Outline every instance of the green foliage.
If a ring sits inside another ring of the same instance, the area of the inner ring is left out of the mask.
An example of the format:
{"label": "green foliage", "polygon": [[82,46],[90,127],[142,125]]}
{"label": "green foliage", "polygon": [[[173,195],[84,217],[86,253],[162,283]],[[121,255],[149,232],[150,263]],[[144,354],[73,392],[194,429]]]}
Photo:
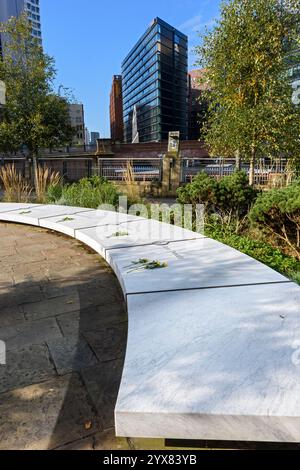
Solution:
{"label": "green foliage", "polygon": [[[207,236],[218,240],[256,259],[300,283],[300,253],[299,249],[300,231],[300,182],[296,182],[290,186],[282,189],[275,189],[260,194],[249,185],[246,174],[242,172],[237,172],[231,176],[225,177],[218,181],[202,172],[196,176],[193,182],[178,190],[178,202],[185,204],[204,204],[206,217],[205,231]],[[264,234],[264,240],[254,238],[258,237],[249,226],[250,222],[260,230],[260,237]]]}
{"label": "green foliage", "polygon": [[[232,156],[237,155],[252,162],[259,157],[282,155],[299,159],[299,137],[300,107],[292,104],[292,88],[287,76],[287,56],[299,63],[299,55],[295,51],[299,43],[300,5],[299,0],[229,0],[222,3],[220,17],[215,27],[204,36],[202,45],[197,48],[199,59],[198,64],[205,68],[206,93],[202,95],[210,102],[206,135],[206,142],[212,155]],[[253,181],[253,164],[249,175]]]}
{"label": "green foliage", "polygon": [[300,180],[287,187],[280,189],[274,189],[261,194],[254,205],[249,215],[251,222],[269,234],[273,235],[276,240],[300,260]]}
{"label": "green foliage", "polygon": [[177,193],[177,201],[182,204],[204,204],[206,208],[211,207],[209,208],[213,209],[217,201],[216,200],[217,186],[218,184],[216,180],[203,172],[198,174],[193,180],[193,181],[185,186],[178,188]]}
{"label": "green foliage", "polygon": [[25,14],[24,15],[19,18],[12,17],[8,22],[0,25],[0,32],[5,35],[4,49],[5,53],[3,58],[0,62],[0,80],[4,81],[6,86],[6,105],[3,111],[2,120],[0,124],[0,150],[9,153],[25,145],[31,155],[36,156],[40,147],[47,147],[51,148],[57,145],[64,145],[69,143],[72,137],[73,131],[70,124],[67,98],[55,95],[53,85],[56,75],[53,58],[44,53],[38,41],[32,38],[32,28]]}
{"label": "green foliage", "polygon": [[247,176],[245,172],[240,171],[218,180],[204,173],[200,173],[193,179],[192,183],[188,184],[184,187],[179,188],[177,192],[178,202],[185,204],[204,204],[206,213],[216,212],[223,216],[239,218],[246,215],[251,205],[256,198],[258,193],[253,187],[249,186]]}
{"label": "green foliage", "polygon": [[49,185],[48,190],[47,188],[47,193],[46,200],[47,198],[47,203],[52,204],[54,204],[58,202],[62,197],[63,189],[63,185],[61,184],[56,184],[54,185]]}
{"label": "green foliage", "polygon": [[254,240],[246,236],[241,236],[232,232],[229,227],[224,228],[214,219],[210,218],[209,222],[206,226],[205,234],[210,237],[215,239],[240,251],[271,267],[273,269],[293,279],[300,284],[300,262],[293,257],[283,254],[279,248],[275,248],[269,244],[262,241]]}
{"label": "green foliage", "polygon": [[60,186],[60,185],[48,187],[48,202],[51,203],[63,204],[71,206],[75,206],[91,208],[97,208],[103,204],[109,204],[116,206],[118,202],[118,191],[114,185],[101,177],[93,176],[93,177],[81,179],[78,183],[74,183],[70,185]]}

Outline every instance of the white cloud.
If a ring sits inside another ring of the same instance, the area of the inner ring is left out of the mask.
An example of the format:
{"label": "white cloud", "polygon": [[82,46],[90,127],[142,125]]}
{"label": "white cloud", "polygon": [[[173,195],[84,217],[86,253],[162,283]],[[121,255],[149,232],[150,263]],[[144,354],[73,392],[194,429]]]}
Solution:
{"label": "white cloud", "polygon": [[187,20],[178,27],[179,30],[190,32],[189,31],[197,32],[195,31],[199,30],[199,25],[201,25],[202,17],[202,15],[197,15]]}
{"label": "white cloud", "polygon": [[206,28],[210,28],[214,26],[216,22],[216,18],[212,18],[204,22],[201,15],[197,15],[187,20],[178,27],[178,29],[188,34],[190,34],[200,32]]}

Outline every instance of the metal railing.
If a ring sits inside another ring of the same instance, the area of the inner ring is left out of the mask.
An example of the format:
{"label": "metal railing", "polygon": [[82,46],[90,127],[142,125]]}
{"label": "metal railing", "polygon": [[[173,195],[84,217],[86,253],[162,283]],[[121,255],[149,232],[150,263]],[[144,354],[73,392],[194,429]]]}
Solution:
{"label": "metal railing", "polygon": [[[182,160],[181,171],[181,183],[190,183],[197,174],[203,172],[217,179],[227,176],[232,175],[236,169],[236,163],[235,159],[215,159],[209,158],[195,159],[185,158]],[[286,160],[278,159],[273,161],[261,159],[260,161],[256,163],[254,171],[254,181],[256,185],[263,186],[277,186],[285,183],[288,177],[287,164]],[[250,168],[249,163],[243,163],[240,168],[249,174]]]}
{"label": "metal railing", "polygon": [[99,171],[99,175],[106,178],[111,181],[125,181],[128,171],[128,164],[131,167],[134,179],[134,181],[141,182],[158,181],[162,181],[162,159],[160,158],[145,159],[145,158],[140,159],[134,158],[99,158],[98,162]]}

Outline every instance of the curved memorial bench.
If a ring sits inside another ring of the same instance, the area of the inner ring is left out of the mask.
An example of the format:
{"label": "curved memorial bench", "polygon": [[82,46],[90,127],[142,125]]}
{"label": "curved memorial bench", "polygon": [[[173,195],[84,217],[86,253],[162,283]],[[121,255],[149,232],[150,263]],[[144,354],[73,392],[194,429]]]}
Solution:
{"label": "curved memorial bench", "polygon": [[[193,232],[148,219],[113,212],[62,206],[2,203],[0,207],[0,220],[34,225],[64,233],[81,241],[103,256],[116,273],[127,301],[129,324],[126,358],[115,413],[116,432],[118,436],[185,439],[291,442],[300,442],[300,288],[277,272],[232,248]],[[163,268],[145,269],[140,259],[155,260],[165,264]]]}

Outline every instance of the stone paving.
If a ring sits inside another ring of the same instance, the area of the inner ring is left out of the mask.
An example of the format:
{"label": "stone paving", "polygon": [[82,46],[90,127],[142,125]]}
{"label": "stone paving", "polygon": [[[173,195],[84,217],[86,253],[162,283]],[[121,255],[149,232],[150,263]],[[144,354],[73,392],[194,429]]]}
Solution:
{"label": "stone paving", "polygon": [[7,350],[6,366],[0,365],[0,450],[9,449],[123,449],[162,448],[162,441],[149,441],[115,438],[113,413],[121,376],[126,347],[127,325],[127,316],[122,294],[117,280],[105,261],[75,240],[42,229],[20,225],[0,223],[0,340],[5,341]]}

